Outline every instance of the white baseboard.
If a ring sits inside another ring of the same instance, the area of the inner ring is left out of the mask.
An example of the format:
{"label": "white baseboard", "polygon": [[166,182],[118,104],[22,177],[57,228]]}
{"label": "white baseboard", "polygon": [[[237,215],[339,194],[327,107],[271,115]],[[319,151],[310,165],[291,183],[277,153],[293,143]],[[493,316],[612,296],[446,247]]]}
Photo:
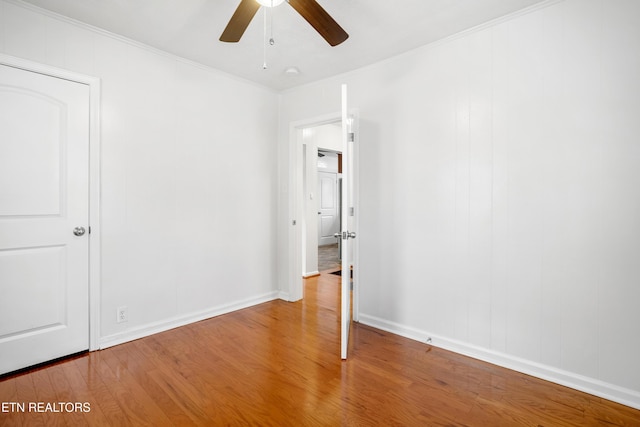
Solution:
{"label": "white baseboard", "polygon": [[285,301],[289,301],[289,294],[288,292],[280,291],[278,293],[278,298]]}
{"label": "white baseboard", "polygon": [[99,348],[103,349],[158,333],[189,324],[221,315],[266,302],[278,299],[280,294],[277,290],[269,293],[223,305],[205,310],[191,313],[133,328],[125,331],[100,338],[100,344]]}
{"label": "white baseboard", "polygon": [[359,318],[360,323],[402,336],[407,338],[426,343],[427,339],[431,339],[430,345],[454,352],[503,367],[555,383],[581,391],[640,410],[640,392],[618,386],[588,377],[503,353],[476,346],[470,344],[436,335],[420,330],[376,317],[360,313]]}
{"label": "white baseboard", "polygon": [[303,274],[303,278],[307,278],[316,276],[320,275],[320,272],[318,271],[311,271],[313,272],[308,272]]}

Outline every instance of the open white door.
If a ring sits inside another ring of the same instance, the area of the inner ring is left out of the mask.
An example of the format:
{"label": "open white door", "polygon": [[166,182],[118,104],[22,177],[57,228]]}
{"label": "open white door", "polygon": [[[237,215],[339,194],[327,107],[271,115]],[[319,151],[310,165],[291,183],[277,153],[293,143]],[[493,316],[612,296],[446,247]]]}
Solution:
{"label": "open white door", "polygon": [[349,116],[347,97],[347,85],[343,83],[342,88],[342,187],[341,222],[342,226],[341,235],[342,242],[341,301],[341,359],[347,359],[350,326],[352,321],[351,298],[352,292],[353,249],[353,241],[355,237],[354,196],[354,141],[352,127],[352,120]]}
{"label": "open white door", "polygon": [[90,89],[88,85],[0,64],[0,374],[84,350],[89,349],[89,115]]}

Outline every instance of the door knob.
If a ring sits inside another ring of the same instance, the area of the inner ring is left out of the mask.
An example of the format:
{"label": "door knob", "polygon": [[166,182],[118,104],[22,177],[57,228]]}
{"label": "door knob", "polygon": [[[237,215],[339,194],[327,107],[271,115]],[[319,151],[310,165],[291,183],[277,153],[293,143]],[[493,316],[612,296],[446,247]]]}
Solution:
{"label": "door knob", "polygon": [[351,232],[345,231],[341,233],[336,233],[335,232],[334,237],[339,238],[341,237],[344,240],[346,240],[350,238],[354,238],[356,237],[356,233],[355,232]]}
{"label": "door knob", "polygon": [[75,236],[80,236],[84,235],[86,231],[84,227],[78,227],[74,228],[73,232]]}

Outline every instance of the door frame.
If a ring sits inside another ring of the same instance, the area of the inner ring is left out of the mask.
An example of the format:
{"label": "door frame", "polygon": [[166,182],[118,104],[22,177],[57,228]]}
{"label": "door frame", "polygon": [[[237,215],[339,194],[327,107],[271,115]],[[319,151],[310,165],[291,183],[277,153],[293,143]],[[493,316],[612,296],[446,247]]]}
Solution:
{"label": "door frame", "polygon": [[304,295],[302,263],[303,256],[306,256],[306,249],[304,239],[304,229],[306,228],[305,197],[304,179],[306,156],[310,156],[309,150],[304,149],[305,145],[303,135],[304,129],[333,123],[341,121],[341,112],[337,112],[293,122],[289,124],[289,161],[290,165],[289,186],[289,230],[288,235],[289,249],[288,300],[292,302],[303,299]]}
{"label": "door frame", "polygon": [[100,79],[32,61],[0,53],[0,64],[15,68],[20,69],[87,85],[89,89],[89,168],[89,256],[89,275],[88,279],[89,295],[89,351],[99,350],[100,327],[100,284],[101,272],[100,239],[101,235],[100,218],[100,85]]}
{"label": "door frame", "polygon": [[[342,114],[340,110],[336,112],[291,122],[289,126],[289,180],[289,190],[288,206],[289,214],[288,241],[289,245],[288,262],[288,300],[292,302],[303,299],[304,295],[303,276],[302,278],[303,234],[305,211],[304,205],[305,199],[303,181],[304,166],[303,133],[304,129],[342,121]],[[352,299],[353,305],[353,320],[357,322],[359,317],[359,264],[359,239],[355,238],[353,244],[354,270],[353,274],[354,278]],[[357,173],[359,170],[359,113],[357,109],[349,109],[349,116],[353,118],[353,131],[355,135],[353,160]],[[359,177],[354,175],[354,195],[353,199],[356,221],[356,227],[359,227]],[[359,229],[354,230],[357,234]]]}

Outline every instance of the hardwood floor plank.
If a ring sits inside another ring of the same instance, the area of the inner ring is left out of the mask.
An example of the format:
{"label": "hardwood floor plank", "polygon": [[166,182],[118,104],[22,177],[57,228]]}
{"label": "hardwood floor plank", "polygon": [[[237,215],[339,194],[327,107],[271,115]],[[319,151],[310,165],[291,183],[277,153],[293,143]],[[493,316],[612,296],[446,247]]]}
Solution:
{"label": "hardwood floor plank", "polygon": [[175,375],[170,376],[175,380],[170,383],[157,380],[162,377],[158,369],[149,365],[149,359],[139,351],[137,346],[129,346],[123,354],[116,354],[121,362],[127,360],[127,368],[131,374],[140,385],[155,401],[169,419],[176,424],[188,426],[197,425],[197,420],[201,419],[205,421],[206,417],[204,412],[199,411],[196,405],[189,405],[188,399],[185,400],[183,390],[177,389],[177,384],[179,376]]}
{"label": "hardwood floor plank", "polygon": [[[109,380],[105,383],[118,402],[130,421],[134,424],[166,425],[170,424],[169,420],[153,398],[147,394],[147,392],[129,371],[128,367],[128,363],[122,363],[117,357],[118,350],[123,351],[114,347],[114,351],[104,352],[103,359],[104,364],[101,373]],[[111,377],[109,374],[109,369],[111,372]]]}
{"label": "hardwood floor plank", "polygon": [[6,380],[0,380],[0,402],[6,402],[7,406],[6,411],[0,415],[0,427],[9,427],[22,425],[22,416],[19,412],[14,412],[11,405],[18,402],[18,398],[15,378],[9,378]]}
{"label": "hardwood floor plank", "polygon": [[[190,418],[195,424],[214,425],[220,411],[213,400],[209,398],[209,389],[202,383],[202,379],[198,374],[198,370],[187,365],[179,367],[174,364],[175,359],[159,358],[155,355],[156,350],[150,344],[154,341],[140,341],[136,343],[140,356],[153,362],[157,369],[150,371],[150,377],[165,394],[169,398],[175,399],[177,404]],[[194,377],[194,381],[188,381],[190,376]],[[198,363],[190,358],[191,363]]]}
{"label": "hardwood floor plank", "polygon": [[[34,382],[34,378],[38,377],[35,375],[23,375],[15,378],[16,388],[17,390],[16,401],[27,405],[31,402],[39,402]],[[27,407],[27,411],[20,414],[22,419],[22,424],[32,426],[42,426],[46,425],[45,416],[39,412],[28,412],[28,405]],[[34,374],[41,372],[41,369],[35,369]]]}
{"label": "hardwood floor plank", "polygon": [[305,300],[294,303],[273,301],[46,366],[0,378],[0,401],[31,402],[77,401],[90,403],[91,412],[67,414],[17,413],[0,414],[0,426],[64,425],[117,426],[157,425],[170,426],[254,425],[267,426],[488,426],[640,426],[640,411],[506,369],[359,324],[353,324],[351,331],[352,349],[347,362],[339,359],[339,276],[324,274],[305,280]]}
{"label": "hardwood floor plank", "polygon": [[612,402],[593,396],[589,396],[589,405],[585,407],[585,419],[594,420],[594,425],[598,425],[634,427],[640,426],[639,412],[626,406]]}
{"label": "hardwood floor plank", "polygon": [[99,402],[100,400],[96,398],[93,388],[89,387],[76,363],[65,363],[60,365],[67,382],[66,387],[61,385],[64,389],[58,392],[65,391],[69,393],[68,396],[69,402],[83,405],[81,411],[75,411],[74,416],[81,415],[84,421],[80,424],[81,421],[68,423],[70,425],[80,425],[105,426],[109,425],[110,420],[104,415],[100,406],[96,404],[92,405],[91,402]]}
{"label": "hardwood floor plank", "polygon": [[90,403],[91,411],[89,415],[91,425],[110,425],[105,423],[105,419],[109,421],[114,425],[124,426],[131,424],[125,415],[123,410],[107,387],[101,373],[102,357],[102,352],[94,352],[87,355],[87,357],[75,360],[74,364],[87,386],[88,394],[79,394],[83,401]]}
{"label": "hardwood floor plank", "polygon": [[[35,372],[32,378],[36,386],[37,402],[51,403],[66,402],[71,402],[68,396],[69,390],[68,384],[64,376],[61,372],[60,365],[56,364],[48,369],[39,370]],[[66,414],[58,412],[54,412],[46,414],[46,419],[47,425],[58,426],[86,425],[76,420],[72,425],[67,418]],[[52,410],[58,411],[57,404]],[[54,387],[54,383],[58,386],[58,390]]]}

